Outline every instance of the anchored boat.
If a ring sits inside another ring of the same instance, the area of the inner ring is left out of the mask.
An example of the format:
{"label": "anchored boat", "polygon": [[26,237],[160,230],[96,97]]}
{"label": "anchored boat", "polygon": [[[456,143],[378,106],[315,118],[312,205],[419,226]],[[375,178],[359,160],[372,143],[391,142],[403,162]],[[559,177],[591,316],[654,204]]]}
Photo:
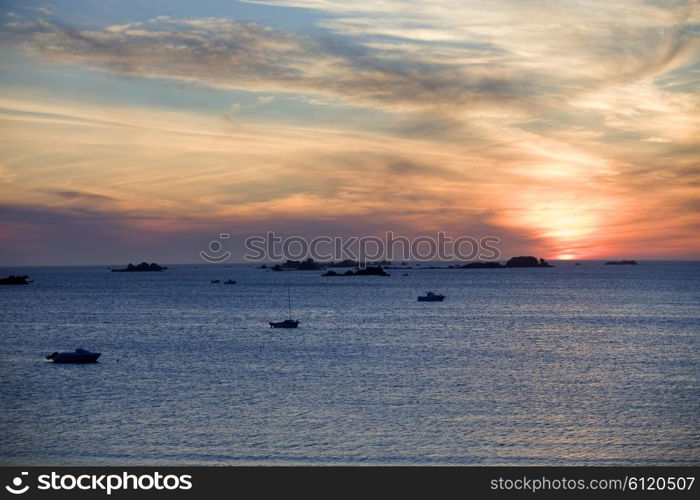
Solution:
{"label": "anchored boat", "polygon": [[46,359],[51,360],[55,363],[95,363],[102,353],[95,353],[85,349],[79,348],[72,352],[68,351],[60,352],[56,351],[47,356]]}
{"label": "anchored boat", "polygon": [[299,320],[293,320],[291,312],[291,297],[289,287],[288,290],[288,319],[278,322],[269,322],[271,328],[297,328],[299,324]]}
{"label": "anchored boat", "polygon": [[418,296],[418,301],[424,302],[437,301],[442,301],[444,300],[445,296],[440,294],[436,294],[432,292],[427,292],[425,296]]}

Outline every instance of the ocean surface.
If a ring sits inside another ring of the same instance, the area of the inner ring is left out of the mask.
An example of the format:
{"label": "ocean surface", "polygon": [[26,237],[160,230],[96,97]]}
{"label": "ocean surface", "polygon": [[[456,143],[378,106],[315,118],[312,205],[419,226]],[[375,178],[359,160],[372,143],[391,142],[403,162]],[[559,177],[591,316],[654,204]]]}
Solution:
{"label": "ocean surface", "polygon": [[[700,464],[700,262],[642,262],[636,266],[609,266],[589,261],[579,266],[563,261],[548,269],[440,270],[391,270],[392,277],[322,277],[319,271],[270,272],[247,265],[175,265],[163,273],[111,273],[107,267],[0,268],[0,275],[27,273],[34,282],[26,286],[0,286],[0,465],[223,465],[314,464],[621,465]],[[49,352],[81,347],[103,353],[98,364],[61,366],[43,359]],[[267,322],[287,317],[287,286],[291,291],[293,315],[302,322],[297,330],[270,329]],[[419,303],[415,298],[429,290],[447,295],[445,302]],[[228,278],[238,280],[236,285],[222,284]]]}

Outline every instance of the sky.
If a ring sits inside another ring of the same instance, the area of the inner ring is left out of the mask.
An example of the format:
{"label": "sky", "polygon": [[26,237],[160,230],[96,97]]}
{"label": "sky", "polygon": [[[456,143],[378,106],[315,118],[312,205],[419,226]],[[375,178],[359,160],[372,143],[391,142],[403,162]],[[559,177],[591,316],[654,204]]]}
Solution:
{"label": "sky", "polygon": [[306,237],[396,234],[415,237],[443,231],[452,236],[500,237],[503,256],[534,255],[550,259],[700,259],[700,1],[600,0],[376,0],[368,3],[333,0],[148,0],[0,1],[0,265],[100,264],[147,260],[168,263],[198,262],[198,253],[221,233],[229,233],[233,261],[242,258],[244,237],[272,232]]}

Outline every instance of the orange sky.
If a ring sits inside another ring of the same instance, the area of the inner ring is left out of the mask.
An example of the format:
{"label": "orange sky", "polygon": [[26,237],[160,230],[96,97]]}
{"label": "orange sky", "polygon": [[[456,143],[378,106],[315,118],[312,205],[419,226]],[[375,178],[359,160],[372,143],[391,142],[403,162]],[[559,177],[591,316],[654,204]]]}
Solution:
{"label": "orange sky", "polygon": [[[413,236],[443,230],[453,235],[501,236],[504,251],[556,259],[655,258],[700,258],[700,142],[698,5],[694,2],[657,3],[631,0],[609,5],[593,2],[490,2],[488,7],[470,2],[384,1],[359,4],[336,1],[292,0],[240,3],[247,17],[239,20],[236,11],[177,14],[178,1],[159,17],[136,10],[88,18],[66,8],[41,11],[10,2],[5,8],[0,109],[1,258],[8,263],[62,263],[143,260],[197,261],[196,251],[218,233],[259,234],[271,229],[312,236],[324,231],[360,235],[389,231]],[[279,11],[279,19],[255,18],[260,3]]]}

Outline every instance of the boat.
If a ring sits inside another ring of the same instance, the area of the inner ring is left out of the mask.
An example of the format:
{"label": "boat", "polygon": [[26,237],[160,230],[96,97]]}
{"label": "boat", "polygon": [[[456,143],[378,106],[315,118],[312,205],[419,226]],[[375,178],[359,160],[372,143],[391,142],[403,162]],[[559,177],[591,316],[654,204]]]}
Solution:
{"label": "boat", "polygon": [[427,292],[425,296],[418,296],[418,301],[424,302],[437,301],[442,301],[444,300],[445,296],[440,294],[436,294],[432,292]]}
{"label": "boat", "polygon": [[269,322],[270,326],[273,328],[297,328],[299,324],[299,320],[285,319],[284,321],[278,322]]}
{"label": "boat", "polygon": [[297,328],[299,324],[299,320],[293,320],[291,312],[291,297],[289,287],[288,290],[288,314],[289,318],[279,322],[269,322],[271,328]]}
{"label": "boat", "polygon": [[95,363],[102,353],[97,353],[81,348],[79,348],[72,352],[68,351],[60,352],[56,351],[47,356],[46,359],[51,360],[55,363]]}
{"label": "boat", "polygon": [[213,284],[216,283],[220,283],[220,280],[216,279],[218,280],[212,280],[209,282]]}
{"label": "boat", "polygon": [[229,280],[224,281],[224,284],[236,284],[236,281],[231,279],[227,279]]}

